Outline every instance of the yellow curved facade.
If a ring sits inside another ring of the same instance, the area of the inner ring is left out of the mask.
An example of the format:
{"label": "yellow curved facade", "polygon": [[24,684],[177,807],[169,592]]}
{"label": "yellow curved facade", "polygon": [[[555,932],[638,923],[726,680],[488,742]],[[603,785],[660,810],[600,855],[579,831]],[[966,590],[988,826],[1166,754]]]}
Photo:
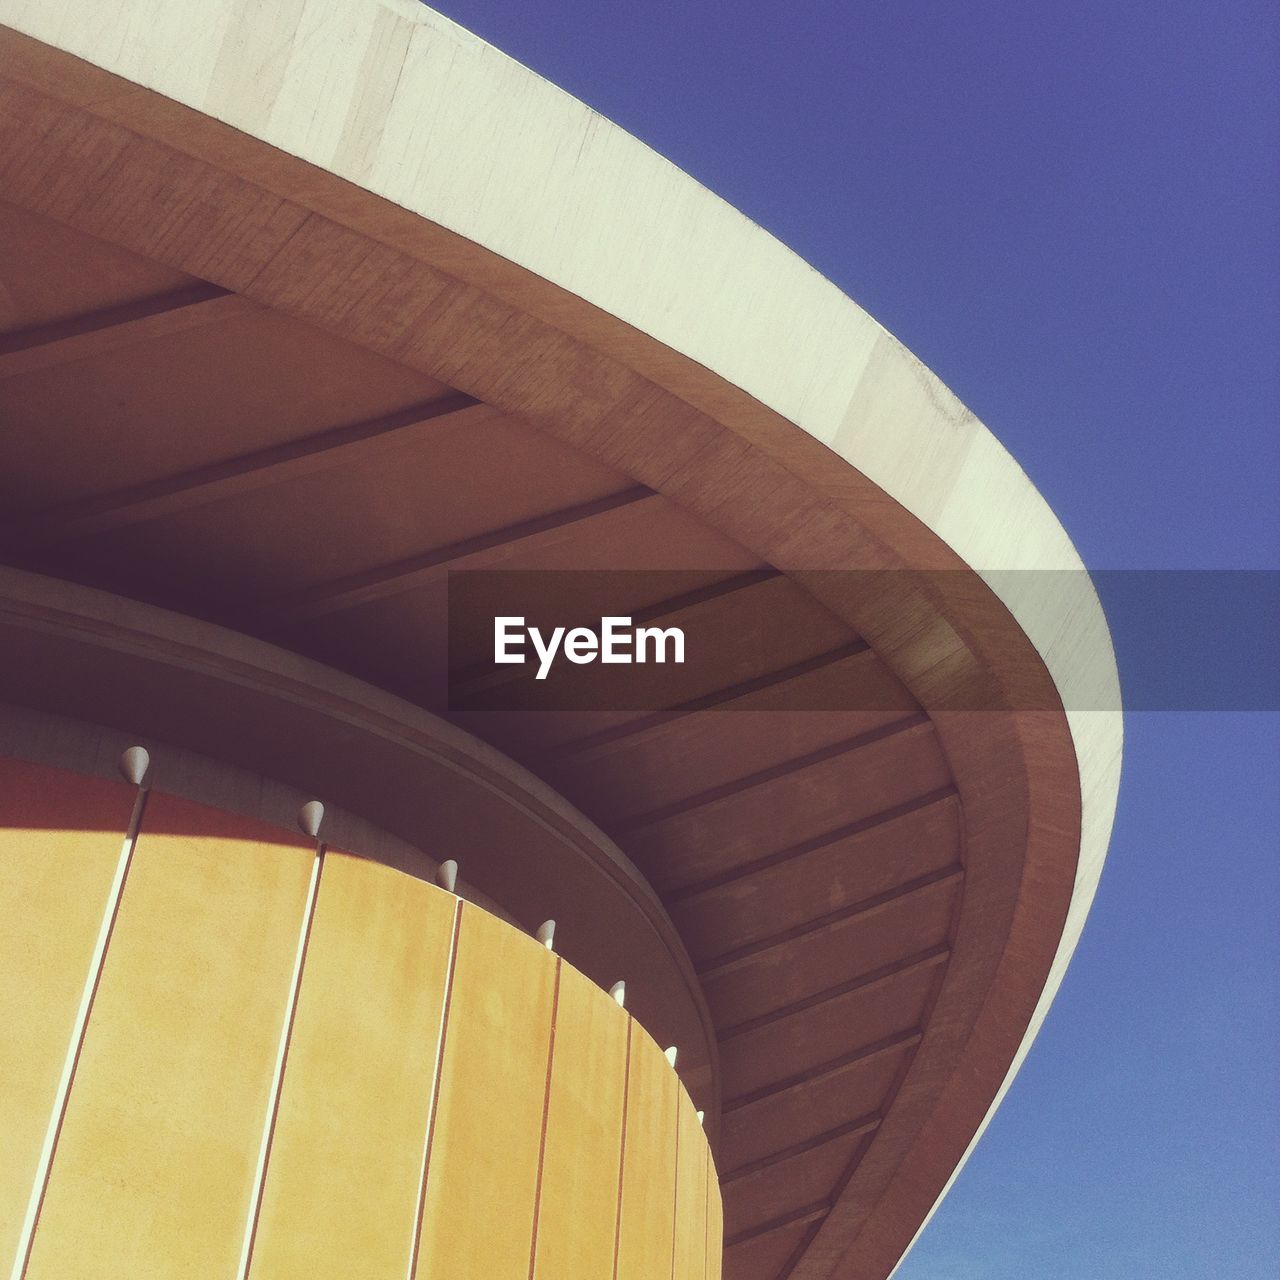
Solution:
{"label": "yellow curved facade", "polygon": [[7,1136],[0,1168],[0,1258],[14,1280],[177,1280],[183,1278],[350,1280],[713,1280],[720,1275],[721,1215],[718,1182],[698,1118],[662,1051],[613,999],[539,943],[473,904],[398,871],[255,820],[180,798],[46,766],[0,759],[0,1130]]}

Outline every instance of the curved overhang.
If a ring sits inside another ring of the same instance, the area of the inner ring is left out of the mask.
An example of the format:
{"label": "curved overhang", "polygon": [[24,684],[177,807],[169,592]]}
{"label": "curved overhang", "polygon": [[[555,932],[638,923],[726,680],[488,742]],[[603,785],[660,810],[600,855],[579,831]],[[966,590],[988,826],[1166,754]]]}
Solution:
{"label": "curved overhang", "polygon": [[[697,705],[654,751],[686,762],[717,742],[725,765],[686,789],[635,748],[556,752],[468,721],[587,811],[656,889],[690,950],[718,1029],[727,1121],[717,1140],[734,1275],[886,1276],[958,1168],[1034,1037],[1076,942],[1096,886],[1115,808],[1121,734],[1116,672],[1105,620],[1076,552],[1042,498],[991,434],[891,336],[784,247],[621,130],[431,11],[412,3],[206,4],[193,13],[129,0],[107,10],[5,2],[3,188],[18,228],[59,254],[102,253],[122,280],[134,258],[156,272],[148,288],[14,319],[7,349],[19,423],[40,427],[49,349],[78,341],[76,362],[108,359],[123,324],[127,346],[274,317],[252,340],[298,355],[297,325],[391,397],[365,424],[423,402],[496,436],[492,457],[541,448],[564,491],[543,510],[495,499],[487,529],[423,529],[382,563],[349,561],[327,579],[300,575],[287,528],[258,513],[257,554],[276,569],[242,594],[223,581],[212,602],[179,589],[247,551],[190,515],[194,491],[204,512],[304,474],[297,461],[367,440],[345,417],[227,441],[215,457],[158,448],[145,432],[113,442],[153,471],[58,488],[48,460],[18,448],[11,560],[216,618],[406,693],[410,657],[370,653],[440,607],[421,596],[428,577],[452,566],[572,568],[587,562],[704,573],[722,602],[739,588],[770,591],[802,637],[788,672],[855,661],[906,692],[895,716],[837,724],[788,710],[728,745],[706,727],[706,700],[756,697],[769,674],[747,670]],[[791,1149],[742,1136],[781,1095],[835,1108],[820,1090],[874,1059],[884,1078],[857,1077],[873,1110],[844,1116]],[[889,1034],[761,1073],[818,998],[862,1000],[852,1015]],[[908,891],[933,893],[938,932],[890,962],[839,929],[881,919],[908,900],[916,914],[889,930],[902,945],[928,911]],[[923,813],[926,822],[876,855],[901,869],[900,883],[858,878],[836,859]],[[772,933],[740,886],[748,874],[771,909],[789,909],[775,874],[784,866],[797,898]],[[919,977],[908,1028],[874,1005],[875,993]],[[779,1182],[828,1177],[820,1196],[783,1207]],[[938,860],[908,867],[905,848],[929,845]],[[263,593],[284,591],[288,616],[260,608]],[[774,840],[765,813],[796,831],[793,843]],[[392,364],[421,378],[389,390]],[[879,809],[854,803],[867,790],[886,792]]]}

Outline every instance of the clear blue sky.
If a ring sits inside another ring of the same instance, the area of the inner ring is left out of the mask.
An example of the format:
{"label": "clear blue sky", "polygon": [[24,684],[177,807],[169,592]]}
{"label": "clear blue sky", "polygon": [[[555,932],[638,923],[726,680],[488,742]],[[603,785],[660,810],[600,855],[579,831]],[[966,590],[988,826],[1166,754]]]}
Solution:
{"label": "clear blue sky", "polygon": [[[660,0],[437,0],[436,6],[626,127],[778,236],[876,316],[935,370],[1011,449],[1056,510],[1091,568],[1280,569],[1280,14],[1273,2],[997,2]],[[1280,1276],[1280,715],[1167,710],[1129,714],[1121,807],[1098,899],[1075,961],[1040,1039],[987,1136],[900,1274],[901,1280],[1267,1280]],[[1180,621],[1118,599],[1111,603],[1122,672],[1139,673],[1151,654],[1179,656]],[[1240,652],[1241,627],[1196,614],[1203,597],[1188,589],[1183,614],[1199,645],[1184,677],[1194,685],[1201,656],[1222,653],[1235,671],[1260,660]]]}

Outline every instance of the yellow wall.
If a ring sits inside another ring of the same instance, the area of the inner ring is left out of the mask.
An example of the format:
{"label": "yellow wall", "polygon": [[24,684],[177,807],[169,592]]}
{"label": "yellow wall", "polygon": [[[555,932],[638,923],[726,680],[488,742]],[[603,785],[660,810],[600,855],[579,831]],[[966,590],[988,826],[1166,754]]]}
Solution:
{"label": "yellow wall", "polygon": [[[155,792],[148,796],[115,916],[102,931],[137,791],[43,766],[0,760],[0,1132],[0,1277],[25,1253],[25,1280],[91,1275],[97,1280],[176,1280],[180,1277],[309,1280],[718,1280],[720,1196],[702,1127],[661,1050],[610,997],[535,941],[475,906],[372,861],[315,846],[295,833]],[[40,1180],[41,1152],[55,1133],[46,1184]],[[71,1067],[62,1110],[58,1080]],[[94,970],[98,936],[110,938]]]}
{"label": "yellow wall", "polygon": [[[68,1047],[133,803],[132,788],[0,757],[0,1149],[0,1276],[5,1275],[18,1243]],[[69,809],[82,817],[87,829],[70,833],[62,829]]]}

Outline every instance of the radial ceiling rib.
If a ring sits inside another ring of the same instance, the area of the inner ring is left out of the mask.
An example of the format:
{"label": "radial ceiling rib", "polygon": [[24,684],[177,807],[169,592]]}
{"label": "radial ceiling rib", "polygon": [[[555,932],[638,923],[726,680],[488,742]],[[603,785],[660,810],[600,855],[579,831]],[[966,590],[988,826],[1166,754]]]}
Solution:
{"label": "radial ceiling rib", "polygon": [[944,962],[950,956],[950,949],[944,943],[878,968],[848,981],[828,988],[732,1026],[717,1029],[718,1039],[723,1044],[734,1038],[784,1020],[794,1014],[807,1010],[854,991],[921,967]]}
{"label": "radial ceiling rib", "polygon": [[787,1227],[812,1223],[822,1218],[830,1211],[830,1200],[822,1200],[748,1229],[726,1240],[725,1247],[729,1249]]}
{"label": "radial ceiling rib", "polygon": [[932,731],[929,718],[922,713],[915,713],[891,724],[829,745],[769,768],[637,816],[618,826],[617,830],[628,833],[654,826],[679,816],[731,798],[764,783],[774,781],[819,763],[851,753],[884,739],[924,728],[928,732]]}
{"label": "radial ceiling rib", "polygon": [[700,897],[846,839],[891,823],[901,818],[938,804],[956,799],[958,794],[954,785],[947,785],[911,800],[877,812],[859,820],[820,834],[789,847],[736,866],[726,871],[676,889],[664,895],[664,900],[671,906],[695,901]]}
{"label": "radial ceiling rib", "polygon": [[807,1070],[735,1098],[726,1099],[721,1109],[725,1115],[748,1108],[753,1105],[805,1087],[838,1074],[854,1066],[886,1053],[914,1046],[919,1043],[923,1032],[918,1028],[914,1028],[860,1047]]}
{"label": "radial ceiling rib", "polygon": [[786,1162],[801,1157],[846,1137],[873,1133],[881,1122],[881,1116],[877,1113],[838,1125],[815,1136],[734,1168],[719,1177],[723,1188]]}
{"label": "radial ceiling rib", "polygon": [[730,709],[730,704],[766,690],[775,689],[799,677],[861,655],[867,655],[868,663],[877,660],[866,643],[858,639],[819,655],[735,684],[623,724],[588,735],[559,747],[553,757],[584,763],[599,757],[621,740],[637,741],[661,731],[679,719],[711,709]]}
{"label": "radial ceiling rib", "polygon": [[924,875],[867,899],[811,919],[803,923],[722,954],[699,968],[699,978],[706,979],[721,976],[773,949],[856,918],[868,916],[890,904],[934,886],[959,881],[963,875],[963,868],[957,864]]}
{"label": "radial ceiling rib", "polygon": [[387,565],[380,566],[299,594],[275,607],[267,606],[262,612],[282,624],[327,615],[411,591],[443,578],[447,572],[496,567],[516,546],[526,550],[558,540],[567,529],[594,520],[606,519],[640,504],[656,504],[662,500],[645,486],[634,486],[608,496]]}
{"label": "radial ceiling rib", "polygon": [[200,283],[175,292],[0,337],[0,378],[6,378],[110,352],[117,348],[222,321],[261,307],[248,299],[212,284]]}
{"label": "radial ceiling rib", "polygon": [[19,523],[7,536],[19,546],[48,546],[151,520],[338,466],[359,465],[384,448],[405,446],[444,417],[454,424],[471,417],[478,418],[495,412],[464,394],[457,393],[378,418],[342,427],[165,478],[37,513]]}

